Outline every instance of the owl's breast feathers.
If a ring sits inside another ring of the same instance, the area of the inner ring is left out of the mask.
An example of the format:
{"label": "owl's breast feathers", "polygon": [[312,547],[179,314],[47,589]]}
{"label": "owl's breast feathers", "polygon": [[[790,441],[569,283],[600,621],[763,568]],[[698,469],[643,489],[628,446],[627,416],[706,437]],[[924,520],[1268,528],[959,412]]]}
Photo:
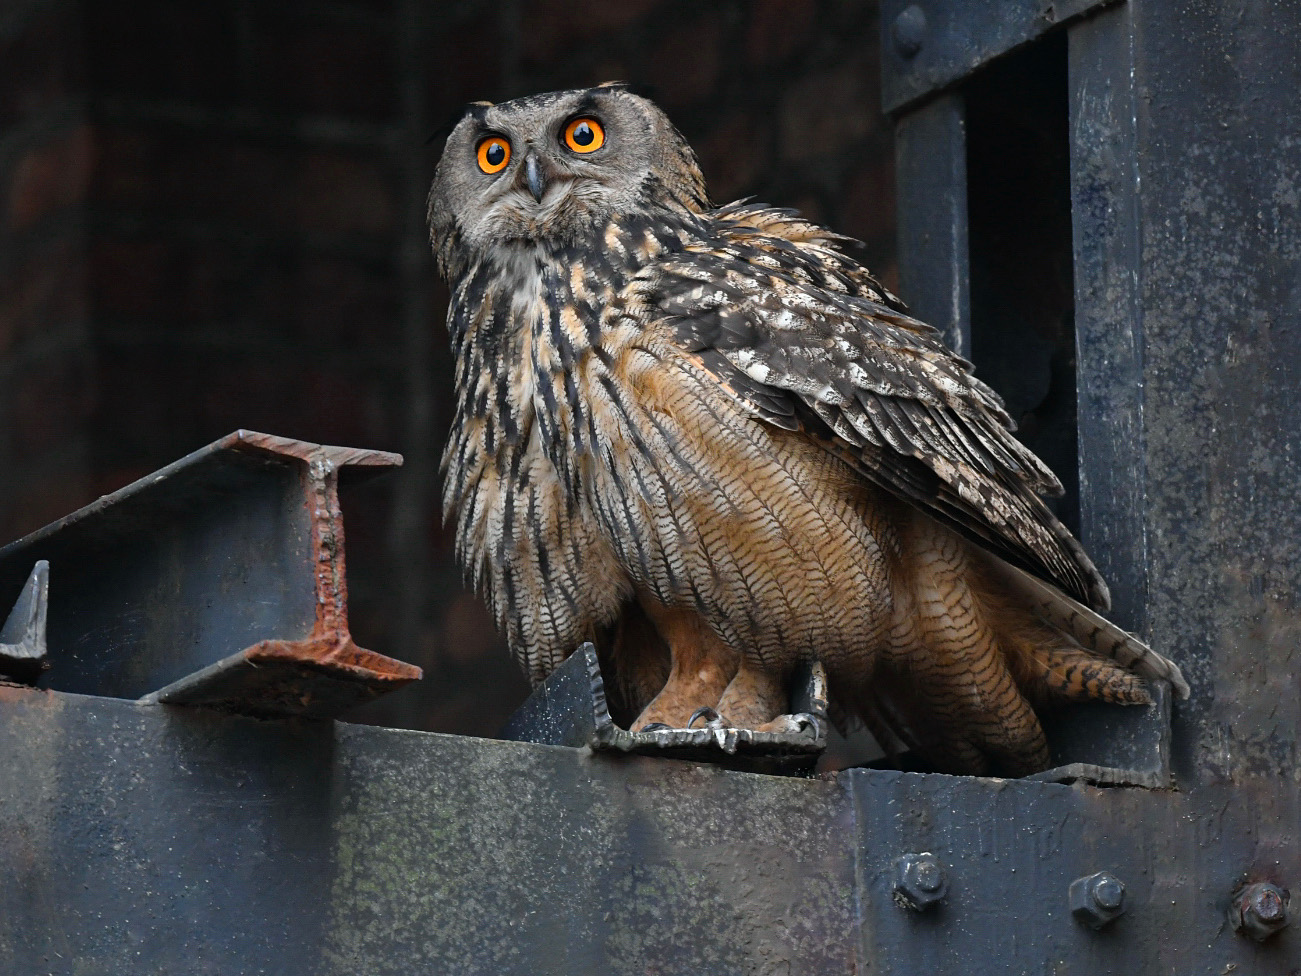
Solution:
{"label": "owl's breast feathers", "polygon": [[[842,511],[856,504],[844,478],[865,478],[1094,606],[1107,605],[1106,587],[1081,549],[1036,494],[1061,490],[1051,472],[1013,437],[1000,401],[927,327],[904,314],[898,301],[839,249],[844,240],[782,211],[735,204],[702,216],[676,212],[612,221],[597,238],[570,247],[545,249],[522,243],[470,264],[454,283],[449,326],[457,359],[457,410],[445,456],[445,510],[456,513],[459,553],[534,679],[539,681],[581,640],[614,618],[636,586],[667,602],[694,604],[734,630],[721,636],[738,646],[817,642],[817,628],[854,625],[797,612],[766,614],[761,609],[805,599],[772,564],[780,552],[794,552],[821,580],[854,578],[855,565],[827,565],[827,534],[855,533],[843,550],[875,546],[890,533],[871,512]],[[888,600],[882,580],[861,579],[853,589]]]}

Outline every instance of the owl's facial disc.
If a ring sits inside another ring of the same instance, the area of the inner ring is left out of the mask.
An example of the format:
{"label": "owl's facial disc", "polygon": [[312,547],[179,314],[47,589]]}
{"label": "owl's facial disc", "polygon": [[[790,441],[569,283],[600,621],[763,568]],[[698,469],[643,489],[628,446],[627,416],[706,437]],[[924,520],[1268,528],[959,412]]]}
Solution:
{"label": "owl's facial disc", "polygon": [[[591,236],[611,218],[663,204],[692,209],[704,203],[703,187],[690,149],[655,105],[616,86],[599,86],[592,89],[545,93],[495,105],[474,104],[449,135],[430,195],[431,233],[441,259],[453,265],[474,253],[484,254],[503,244],[522,243],[544,246],[567,246]],[[457,255],[442,246],[453,242],[464,251]]]}

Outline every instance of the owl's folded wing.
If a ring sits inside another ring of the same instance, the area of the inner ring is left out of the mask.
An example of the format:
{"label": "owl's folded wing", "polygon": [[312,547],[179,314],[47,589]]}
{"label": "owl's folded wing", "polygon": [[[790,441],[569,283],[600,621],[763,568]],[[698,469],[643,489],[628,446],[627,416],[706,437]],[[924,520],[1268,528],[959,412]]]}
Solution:
{"label": "owl's folded wing", "polygon": [[1106,585],[1079,544],[1045,506],[1038,493],[1060,494],[1061,486],[1050,470],[1010,433],[1013,426],[998,396],[971,374],[971,365],[944,347],[934,329],[909,317],[866,271],[839,251],[840,239],[785,212],[735,205],[716,213],[714,245],[668,255],[643,278],[644,294],[684,348],[764,422],[806,432],[852,463],[865,477],[955,528],[1000,555],[1044,577],[1093,608],[1104,609],[1110,604]]}

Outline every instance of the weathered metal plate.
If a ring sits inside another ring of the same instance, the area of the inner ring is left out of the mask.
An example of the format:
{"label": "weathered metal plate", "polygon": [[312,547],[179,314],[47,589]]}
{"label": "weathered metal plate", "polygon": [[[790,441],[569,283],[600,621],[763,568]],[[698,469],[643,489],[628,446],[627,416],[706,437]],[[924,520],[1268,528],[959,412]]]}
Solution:
{"label": "weathered metal plate", "polygon": [[[1301,924],[1258,944],[1234,932],[1225,915],[1240,882],[1266,880],[1295,885],[1301,869],[1301,797],[1234,784],[1206,786],[1194,794],[856,770],[821,779],[766,776],[606,752],[316,722],[272,721],[26,689],[0,688],[0,864],[0,972],[63,974],[98,972],[385,976],[398,973],[659,976],[741,973],[837,974],[1232,973],[1236,976],[1287,976],[1301,959]],[[898,907],[892,889],[895,863],[903,853],[932,851],[947,871],[948,897],[924,914]],[[1126,884],[1126,914],[1099,932],[1070,917],[1069,882],[1105,868]]]}
{"label": "weathered metal plate", "polygon": [[[1301,809],[1296,789],[1283,794],[1224,785],[1189,794],[1166,791],[1072,787],[1046,783],[849,770],[840,777],[854,791],[864,917],[860,958],[868,973],[987,974],[1164,974],[1168,973],[1293,974],[1301,960],[1301,926],[1293,925],[1260,946],[1235,933],[1225,918],[1233,893],[1243,879],[1296,879],[1301,871],[1301,848],[1295,828]],[[907,851],[933,851],[946,869],[950,894],[942,905],[924,914],[899,909],[892,897],[893,859]],[[1125,885],[1125,914],[1098,931],[1071,915],[1069,897],[1071,881],[1106,869]]]}
{"label": "weathered metal plate", "polygon": [[852,808],[838,783],[754,775],[621,754],[318,722],[283,722],[38,691],[0,690],[0,867],[0,972],[66,974],[92,972],[383,976],[416,973],[541,976],[552,974],[848,973],[854,970],[856,924]]}
{"label": "weathered metal plate", "polygon": [[609,713],[597,651],[591,643],[584,643],[538,688],[505,726],[501,737],[519,741],[617,751],[666,758],[710,761],[727,768],[770,773],[809,773],[826,747],[827,717],[826,680],[821,664],[814,664],[797,682],[799,688],[791,707],[809,720],[807,728],[793,733],[773,733],[731,728],[700,728],[631,732],[616,726]]}
{"label": "weathered metal plate", "polygon": [[880,11],[881,34],[882,104],[886,112],[894,112],[963,80],[982,65],[1025,44],[1046,32],[1116,0],[882,0]]}
{"label": "weathered metal plate", "polygon": [[946,94],[898,119],[895,132],[896,169],[909,177],[899,181],[896,206],[899,248],[900,289],[912,315],[940,330],[948,346],[967,358],[971,352],[970,276],[969,272],[965,108],[961,93]]}
{"label": "weathered metal plate", "polygon": [[1171,688],[1165,681],[1148,681],[1153,703],[1145,706],[1127,706],[1086,703],[1062,706],[1043,715],[1043,726],[1048,739],[1053,767],[1030,778],[1066,783],[1082,781],[1099,785],[1118,785],[1164,788],[1172,785],[1170,762],[1170,728]]}

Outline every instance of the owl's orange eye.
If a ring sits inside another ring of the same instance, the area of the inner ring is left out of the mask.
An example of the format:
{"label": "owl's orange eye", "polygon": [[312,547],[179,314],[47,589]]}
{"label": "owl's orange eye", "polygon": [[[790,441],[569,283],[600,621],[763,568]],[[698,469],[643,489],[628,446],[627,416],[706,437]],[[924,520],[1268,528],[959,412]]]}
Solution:
{"label": "owl's orange eye", "polygon": [[477,156],[480,169],[487,174],[494,174],[501,171],[508,164],[511,154],[510,144],[503,137],[493,136],[485,139],[478,145]]}
{"label": "owl's orange eye", "polygon": [[568,148],[578,153],[590,153],[600,148],[604,144],[605,138],[603,127],[594,118],[584,117],[569,122],[564,132],[564,140]]}

